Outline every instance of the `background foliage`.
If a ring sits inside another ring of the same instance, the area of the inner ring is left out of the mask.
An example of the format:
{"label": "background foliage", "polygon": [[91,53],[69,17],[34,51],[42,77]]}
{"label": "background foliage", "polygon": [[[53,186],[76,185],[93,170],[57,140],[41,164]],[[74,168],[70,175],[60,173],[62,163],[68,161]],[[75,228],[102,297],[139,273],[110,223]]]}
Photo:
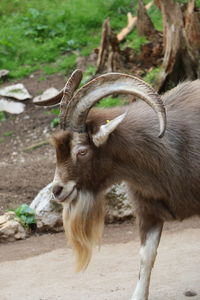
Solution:
{"label": "background foliage", "polygon": [[[137,0],[51,0],[53,1],[45,0],[0,0],[0,69],[9,69],[11,72],[10,76],[13,78],[18,78],[29,74],[35,70],[42,69],[45,74],[51,74],[55,72],[62,71],[66,72],[75,66],[77,56],[81,56],[88,55],[92,49],[99,46],[101,31],[101,26],[106,17],[110,17],[112,28],[117,32],[127,24],[127,12],[131,11],[134,16],[137,10]],[[139,37],[135,29],[128,37],[123,47],[127,45],[139,51],[140,45],[146,41],[144,37]],[[157,29],[162,30],[162,20],[159,11],[155,5],[150,9],[149,13]],[[199,8],[200,6],[200,0],[196,0]],[[183,3],[188,2],[185,0],[177,0]],[[143,1],[148,4],[149,0]]]}

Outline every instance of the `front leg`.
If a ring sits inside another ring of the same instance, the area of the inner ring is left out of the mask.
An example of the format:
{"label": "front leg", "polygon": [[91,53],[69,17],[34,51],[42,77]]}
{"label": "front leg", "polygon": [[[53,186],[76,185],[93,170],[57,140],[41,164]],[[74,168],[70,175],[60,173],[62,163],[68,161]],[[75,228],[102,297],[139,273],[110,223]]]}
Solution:
{"label": "front leg", "polygon": [[141,242],[140,257],[140,269],[138,281],[133,295],[131,300],[148,300],[149,289],[149,285],[150,281],[151,271],[153,267],[157,252],[157,248],[159,244],[161,234],[163,225],[163,222],[161,221],[146,215],[145,218],[139,218],[139,225]]}

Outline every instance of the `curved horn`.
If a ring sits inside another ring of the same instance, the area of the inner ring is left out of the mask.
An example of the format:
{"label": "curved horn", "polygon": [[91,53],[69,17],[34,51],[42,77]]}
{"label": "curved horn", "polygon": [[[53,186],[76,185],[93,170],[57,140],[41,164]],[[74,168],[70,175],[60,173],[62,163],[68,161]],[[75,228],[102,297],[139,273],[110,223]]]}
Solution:
{"label": "curved horn", "polygon": [[74,95],[71,102],[68,104],[68,108],[72,113],[72,115],[68,121],[71,129],[78,132],[83,132],[86,130],[85,126],[87,115],[91,107],[95,105],[99,100],[109,95],[114,93],[131,94],[141,99],[151,106],[156,113],[157,113],[160,125],[160,130],[159,137],[163,137],[166,127],[166,114],[164,106],[162,101],[159,95],[154,91],[152,87],[147,84],[143,81],[133,76],[120,73],[107,73],[96,78],[92,80],[78,90]]}
{"label": "curved horn", "polygon": [[[33,100],[33,103],[40,106],[49,106],[57,104],[61,102],[62,102],[61,107],[62,110],[65,102],[65,104],[66,104],[68,100],[68,95],[72,97],[72,96],[74,92],[78,87],[81,81],[83,75],[81,70],[77,69],[78,70],[75,70],[67,81],[64,88],[56,95],[50,98],[45,99],[41,99],[41,97],[40,96]],[[65,93],[65,97],[63,97],[64,95]]]}
{"label": "curved horn", "polygon": [[41,96],[36,97],[33,101],[34,104],[40,106],[51,106],[57,104],[61,101],[63,94],[63,90],[65,89],[62,89],[58,94],[50,98],[45,99],[41,99]]}
{"label": "curved horn", "polygon": [[73,94],[78,87],[82,79],[83,75],[82,71],[78,69],[71,74],[71,75],[64,87],[63,92],[62,98],[60,102],[60,116],[59,114],[60,121],[60,125],[61,129],[65,129],[66,127],[66,121],[68,109],[68,105],[73,96]]}

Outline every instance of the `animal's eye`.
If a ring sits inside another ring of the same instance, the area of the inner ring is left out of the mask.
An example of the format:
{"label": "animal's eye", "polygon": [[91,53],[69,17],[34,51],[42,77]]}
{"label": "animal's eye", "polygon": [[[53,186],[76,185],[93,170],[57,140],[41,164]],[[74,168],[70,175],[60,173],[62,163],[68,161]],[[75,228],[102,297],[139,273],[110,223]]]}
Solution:
{"label": "animal's eye", "polygon": [[85,149],[79,149],[77,155],[82,156],[86,155],[87,153],[87,149],[83,148]]}

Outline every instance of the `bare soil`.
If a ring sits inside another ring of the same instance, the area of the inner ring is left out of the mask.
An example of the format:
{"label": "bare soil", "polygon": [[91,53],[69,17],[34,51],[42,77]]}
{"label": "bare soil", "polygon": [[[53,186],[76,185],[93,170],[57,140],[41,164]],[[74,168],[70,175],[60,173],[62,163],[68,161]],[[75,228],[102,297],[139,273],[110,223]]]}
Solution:
{"label": "bare soil", "polygon": [[[55,129],[50,128],[50,122],[55,118],[50,109],[37,107],[33,105],[31,100],[22,102],[26,104],[25,112],[16,116],[7,114],[5,122],[0,122],[0,214],[4,212],[7,209],[12,209],[23,203],[29,204],[37,194],[37,192],[52,180],[55,167],[55,158],[54,149],[49,145],[44,145],[38,148],[31,150],[26,150],[31,146],[47,140]],[[49,87],[54,87],[58,89],[62,88],[65,82],[64,77],[60,75],[49,76],[47,80],[41,80],[41,72],[36,72],[29,77],[16,82],[22,82],[33,96],[40,94]],[[9,82],[1,86],[13,84]],[[11,136],[5,136],[6,134],[11,132]]]}
{"label": "bare soil", "polygon": [[[125,300],[130,299],[137,280],[139,265],[139,238],[137,232],[136,226],[132,224],[120,224],[116,225],[108,225],[105,230],[103,244],[99,252],[95,251],[91,262],[87,270],[83,273],[78,274],[74,273],[74,260],[72,252],[66,245],[66,240],[63,233],[40,235],[35,235],[24,241],[4,244],[0,245],[0,272],[1,300],[92,300],[96,299],[101,300]],[[153,270],[149,300],[183,300],[187,299],[185,293],[191,292],[197,295],[191,298],[195,300],[200,300],[200,278],[199,274],[200,260],[200,218],[194,218],[180,223],[170,223],[166,224],[161,240],[155,265]]]}

